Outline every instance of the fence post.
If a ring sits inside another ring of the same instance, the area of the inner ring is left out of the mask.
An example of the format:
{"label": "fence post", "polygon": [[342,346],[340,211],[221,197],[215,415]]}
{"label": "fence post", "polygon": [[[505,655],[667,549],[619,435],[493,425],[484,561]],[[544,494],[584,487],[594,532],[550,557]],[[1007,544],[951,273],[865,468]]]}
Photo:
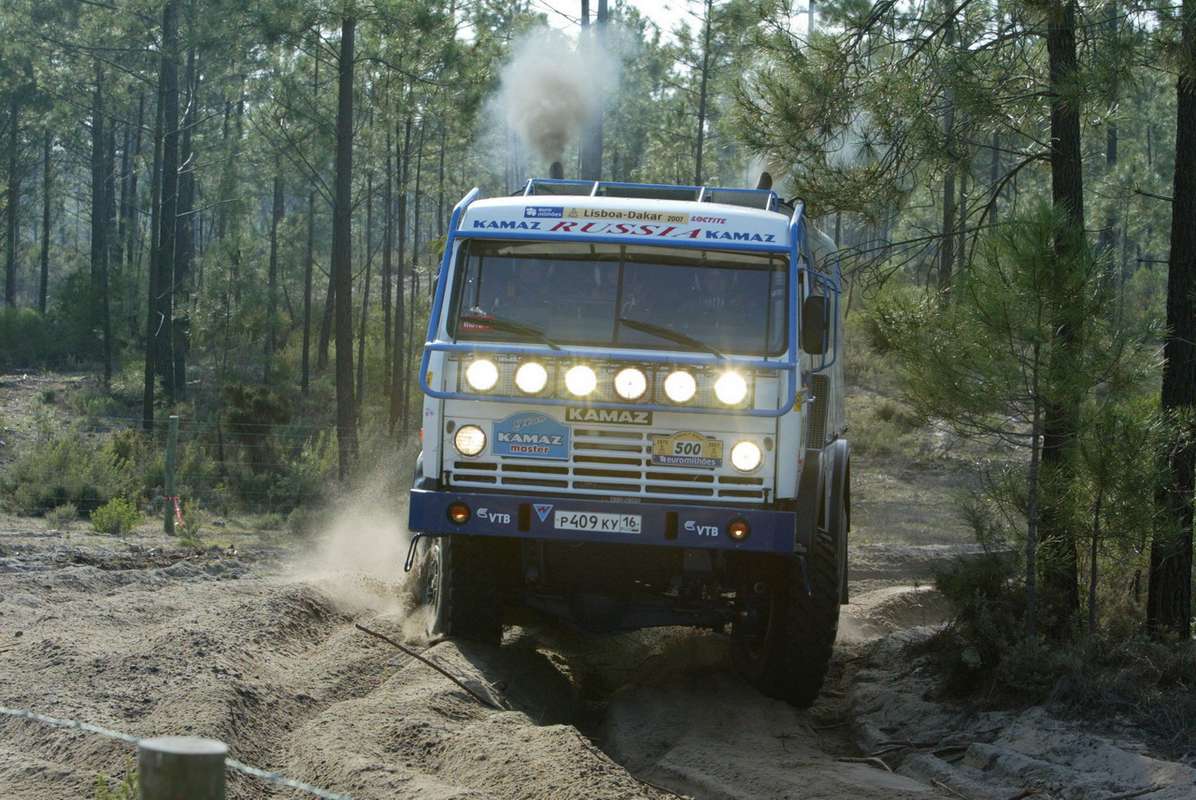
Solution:
{"label": "fence post", "polygon": [[165,464],[165,487],[164,530],[167,535],[175,535],[175,465],[179,417],[173,414],[169,418],[169,423]]}
{"label": "fence post", "polygon": [[142,800],[225,800],[225,760],[228,748],[220,741],[205,738],[169,736],[143,740],[138,744],[138,775]]}

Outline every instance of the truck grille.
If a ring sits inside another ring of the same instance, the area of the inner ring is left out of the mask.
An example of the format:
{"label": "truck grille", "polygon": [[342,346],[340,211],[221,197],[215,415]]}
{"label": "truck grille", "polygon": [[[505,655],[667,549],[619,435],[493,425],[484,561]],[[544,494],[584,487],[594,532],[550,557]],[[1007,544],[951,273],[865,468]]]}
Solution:
{"label": "truck grille", "polygon": [[659,466],[650,463],[651,445],[648,433],[575,428],[573,432],[572,452],[568,462],[510,458],[480,461],[453,461],[449,483],[454,486],[490,488],[524,492],[538,490],[597,496],[637,496],[649,498],[727,500],[754,502],[764,502],[764,477],[740,475],[722,471]]}

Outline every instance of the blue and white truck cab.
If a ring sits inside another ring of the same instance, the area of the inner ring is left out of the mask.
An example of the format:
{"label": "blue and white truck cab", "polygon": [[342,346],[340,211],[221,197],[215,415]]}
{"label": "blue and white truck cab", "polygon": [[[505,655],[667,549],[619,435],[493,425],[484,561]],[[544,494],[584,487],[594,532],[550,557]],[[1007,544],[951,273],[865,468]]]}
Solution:
{"label": "blue and white truck cab", "polygon": [[533,179],[517,195],[483,200],[475,188],[455,207],[437,283],[421,365],[423,446],[410,496],[409,528],[416,537],[408,567],[416,561],[433,633],[499,643],[505,613],[530,607],[595,631],[686,625],[723,631],[733,637],[740,668],[762,691],[802,706],[814,701],[824,679],[846,590],[846,549],[850,503],[850,462],[843,415],[839,270],[833,242],[807,222],[801,204],[789,205],[768,188],[744,189]]}

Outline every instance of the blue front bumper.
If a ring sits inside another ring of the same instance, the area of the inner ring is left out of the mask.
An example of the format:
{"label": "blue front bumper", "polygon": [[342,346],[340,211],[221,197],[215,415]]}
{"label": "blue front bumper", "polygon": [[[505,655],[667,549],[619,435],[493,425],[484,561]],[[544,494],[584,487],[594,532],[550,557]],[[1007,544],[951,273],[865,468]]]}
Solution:
{"label": "blue front bumper", "polygon": [[[410,498],[409,531],[435,535],[462,534],[563,541],[646,545],[792,554],[799,549],[795,540],[795,516],[794,512],[731,507],[695,506],[679,504],[611,502],[591,499],[441,491],[412,488]],[[638,515],[641,519],[640,533],[565,530],[557,530],[556,512]],[[727,526],[734,520],[745,520],[750,527],[750,535],[742,541],[732,540],[727,534]],[[464,503],[470,510],[469,520],[462,524],[455,524],[448,519],[448,507],[454,503]]]}

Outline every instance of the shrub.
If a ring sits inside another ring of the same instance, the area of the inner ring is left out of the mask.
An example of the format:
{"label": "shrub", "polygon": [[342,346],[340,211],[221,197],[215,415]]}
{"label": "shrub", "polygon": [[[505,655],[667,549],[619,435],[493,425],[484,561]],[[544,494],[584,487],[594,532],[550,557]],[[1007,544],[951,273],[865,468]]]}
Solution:
{"label": "shrub", "polygon": [[47,524],[51,529],[58,530],[68,525],[78,519],[79,515],[77,506],[69,502],[52,509],[45,514],[45,519]]}
{"label": "shrub", "polygon": [[109,502],[93,511],[91,515],[91,520],[93,527],[97,532],[118,535],[122,535],[128,532],[141,521],[141,517],[135,505],[130,501],[122,497],[114,497]]}
{"label": "shrub", "polygon": [[113,780],[110,776],[103,774],[97,775],[93,786],[94,800],[137,800],[141,797],[139,785],[139,777],[137,772],[130,763],[125,778],[118,783],[113,784]]}
{"label": "shrub", "polygon": [[48,441],[40,441],[21,455],[13,465],[1,488],[7,490],[13,510],[26,515],[42,515],[59,506],[69,503],[75,504],[79,513],[87,515],[117,495],[136,496],[137,484],[135,466],[113,449],[111,437],[98,437],[72,431],[53,434]]}
{"label": "shrub", "polygon": [[210,516],[194,500],[188,500],[183,502],[181,509],[183,522],[181,534],[189,541],[197,543],[201,540],[201,533],[210,521]]}
{"label": "shrub", "polygon": [[286,525],[291,534],[298,537],[308,536],[316,532],[323,523],[323,514],[313,508],[301,505],[293,509],[287,517]]}

